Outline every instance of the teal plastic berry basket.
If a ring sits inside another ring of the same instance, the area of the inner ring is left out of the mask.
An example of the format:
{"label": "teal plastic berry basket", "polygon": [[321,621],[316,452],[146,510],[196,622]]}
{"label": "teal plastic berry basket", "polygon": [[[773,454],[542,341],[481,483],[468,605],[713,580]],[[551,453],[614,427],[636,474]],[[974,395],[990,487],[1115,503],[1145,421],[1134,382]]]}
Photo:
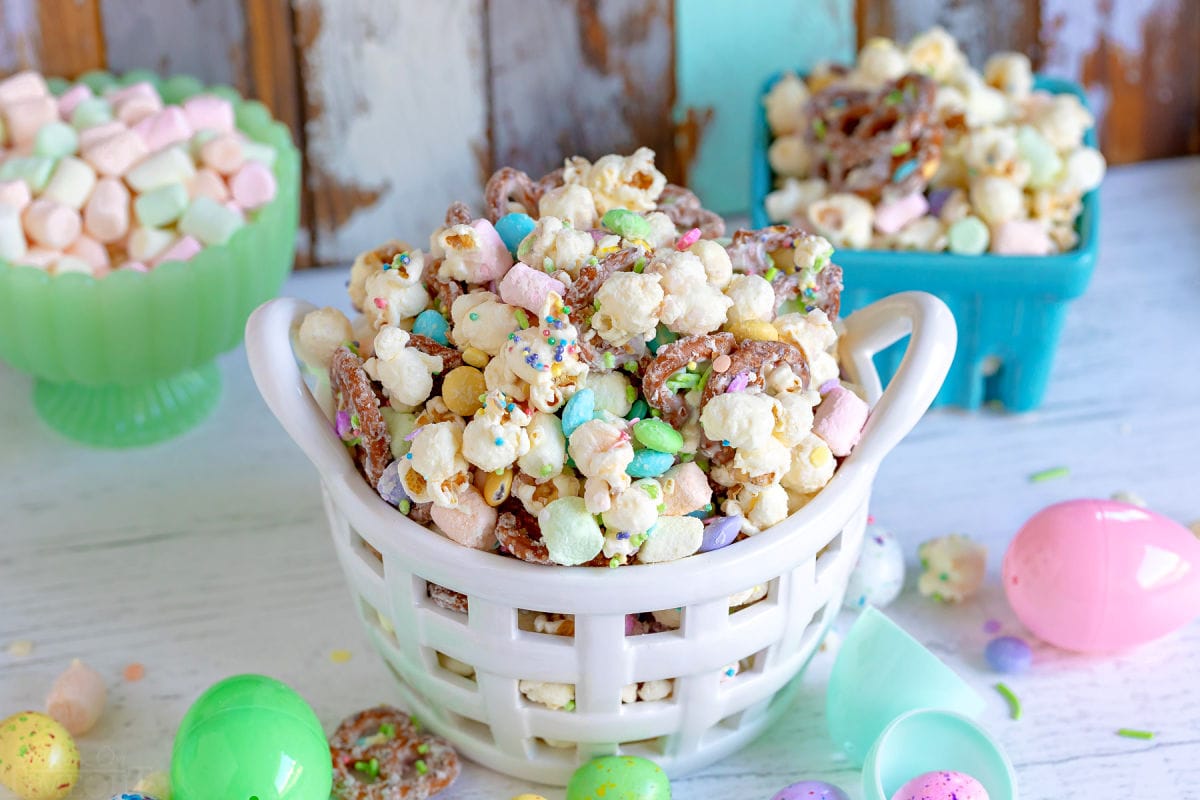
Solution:
{"label": "teal plastic berry basket", "polygon": [[[918,290],[934,293],[952,309],[959,331],[958,351],[934,406],[952,405],[972,409],[994,401],[1017,413],[1038,408],[1046,390],[1068,304],[1086,291],[1097,258],[1099,205],[1096,189],[1083,197],[1083,209],[1076,223],[1080,243],[1070,252],[1045,256],[964,255],[870,250],[839,250],[835,260],[844,268],[846,288],[842,296],[843,312],[849,313],[897,291]],[[756,115],[751,178],[751,217],[755,228],[771,224],[765,209],[765,196],[772,190],[774,177],[767,156],[771,136],[761,101]],[[902,342],[876,355],[876,364],[885,382],[897,371],[905,349]],[[1086,103],[1082,88],[1069,81],[1038,75],[1035,87],[1055,94],[1072,93]],[[781,77],[779,73],[764,83],[760,100]],[[1096,146],[1095,129],[1087,131],[1085,143]]]}

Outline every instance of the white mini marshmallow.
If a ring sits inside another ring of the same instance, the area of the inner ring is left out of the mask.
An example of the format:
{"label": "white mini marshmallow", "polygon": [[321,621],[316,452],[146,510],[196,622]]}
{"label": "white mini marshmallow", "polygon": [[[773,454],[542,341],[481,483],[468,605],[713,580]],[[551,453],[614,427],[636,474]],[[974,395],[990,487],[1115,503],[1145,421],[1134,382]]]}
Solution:
{"label": "white mini marshmallow", "polygon": [[155,153],[144,159],[129,171],[125,176],[126,183],[137,192],[147,192],[174,183],[187,183],[195,176],[196,170],[192,160],[183,147],[173,146]]}
{"label": "white mini marshmallow", "polygon": [[42,193],[41,198],[56,201],[76,210],[82,208],[92,193],[97,182],[97,176],[92,167],[83,160],[73,157],[65,157],[59,161],[49,182]]}

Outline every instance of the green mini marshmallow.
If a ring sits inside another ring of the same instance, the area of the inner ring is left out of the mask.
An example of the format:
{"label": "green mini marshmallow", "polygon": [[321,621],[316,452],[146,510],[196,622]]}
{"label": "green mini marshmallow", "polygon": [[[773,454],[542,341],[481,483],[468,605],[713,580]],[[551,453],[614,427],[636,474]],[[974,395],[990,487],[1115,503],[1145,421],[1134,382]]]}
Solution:
{"label": "green mini marshmallow", "polygon": [[1029,165],[1030,169],[1029,185],[1034,188],[1049,188],[1054,184],[1063,167],[1062,159],[1052,145],[1035,129],[1029,126],[1021,126],[1018,130],[1016,138],[1019,153]]}
{"label": "green mini marshmallow", "polygon": [[70,123],[78,131],[99,125],[113,120],[113,113],[111,105],[108,101],[100,97],[92,97],[81,101],[72,112]]}
{"label": "green mini marshmallow", "polygon": [[562,497],[548,504],[538,515],[539,526],[551,560],[558,564],[570,566],[584,564],[596,557],[603,550],[604,536],[594,517],[587,509],[582,497]]}
{"label": "green mini marshmallow", "polygon": [[986,224],[977,217],[968,215],[951,225],[947,232],[948,248],[950,252],[962,255],[978,255],[983,253],[987,250],[990,239],[990,232]]}
{"label": "green mini marshmallow", "polygon": [[248,139],[243,141],[242,149],[244,157],[247,161],[255,161],[273,169],[277,154],[275,149],[268,145]]}
{"label": "green mini marshmallow", "polygon": [[209,129],[202,129],[195,132],[187,144],[189,154],[194,158],[199,159],[201,150],[204,145],[219,135],[217,131]]}
{"label": "green mini marshmallow", "polygon": [[60,158],[73,155],[77,152],[79,144],[79,136],[74,128],[63,122],[56,122],[43,126],[37,133],[34,146],[34,154],[42,156]]}
{"label": "green mini marshmallow", "polygon": [[26,157],[12,158],[0,165],[0,180],[24,180],[35,194],[40,193],[49,181],[57,162],[55,158],[34,155]]}
{"label": "green mini marshmallow", "polygon": [[176,221],[188,207],[188,192],[182,183],[176,183],[163,186],[138,196],[134,203],[135,213],[141,225],[148,227],[161,227]]}
{"label": "green mini marshmallow", "polygon": [[179,222],[179,229],[182,233],[190,235],[209,246],[225,244],[237,229],[244,225],[243,219],[234,211],[207,197],[199,196],[188,207]]}

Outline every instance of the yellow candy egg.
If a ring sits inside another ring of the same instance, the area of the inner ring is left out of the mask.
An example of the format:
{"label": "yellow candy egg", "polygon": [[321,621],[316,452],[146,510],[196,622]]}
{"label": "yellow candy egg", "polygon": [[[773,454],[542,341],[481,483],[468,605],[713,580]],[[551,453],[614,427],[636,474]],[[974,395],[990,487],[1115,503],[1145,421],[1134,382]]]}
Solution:
{"label": "yellow candy egg", "polygon": [[743,320],[726,326],[726,330],[734,334],[736,340],[740,342],[748,339],[764,341],[778,341],[780,337],[777,329],[771,323],[760,320]]}
{"label": "yellow candy egg", "polygon": [[477,368],[470,366],[460,366],[450,371],[443,380],[442,396],[445,403],[451,412],[467,418],[483,406],[480,398],[487,391],[483,373]]}
{"label": "yellow candy egg", "polygon": [[511,800],[547,800],[543,796],[529,793],[525,793],[517,796]]}
{"label": "yellow candy egg", "polygon": [[25,710],[0,722],[0,782],[23,800],[61,800],[71,792],[79,778],[80,757],[75,742],[64,727],[47,715]]}
{"label": "yellow candy egg", "polygon": [[483,487],[483,497],[488,505],[494,507],[499,506],[510,494],[513,476],[512,469],[506,469],[499,473],[489,472]]}
{"label": "yellow candy egg", "polygon": [[490,358],[486,352],[474,347],[468,347],[462,352],[463,360],[470,365],[482,369],[489,363]]}

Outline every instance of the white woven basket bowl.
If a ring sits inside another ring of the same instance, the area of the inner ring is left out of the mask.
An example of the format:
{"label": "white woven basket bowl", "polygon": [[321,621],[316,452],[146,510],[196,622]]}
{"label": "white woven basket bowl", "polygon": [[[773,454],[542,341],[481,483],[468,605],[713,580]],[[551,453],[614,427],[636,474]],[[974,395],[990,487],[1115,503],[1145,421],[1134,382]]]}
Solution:
{"label": "white woven basket bowl", "polygon": [[[841,356],[851,378],[864,387],[875,407],[862,440],[825,489],[806,507],[769,531],[723,549],[670,563],[616,569],[539,566],[463,547],[408,520],[380,499],[359,473],[304,382],[291,350],[291,331],[311,306],[293,299],[274,300],[259,308],[248,321],[246,344],[253,375],[267,404],[319,471],[336,550],[370,637],[398,679],[403,705],[472,760],[511,776],[563,786],[579,763],[600,754],[637,754],[653,759],[674,777],[713,763],[751,741],[787,709],[799,676],[837,613],[862,540],[872,483],[881,460],[912,428],[935,397],[954,355],[956,332],[952,315],[942,302],[928,294],[907,291],[870,305],[847,318]],[[521,679],[574,684],[575,711],[553,710],[528,701],[517,688]],[[625,614],[680,608],[683,622],[679,630],[626,637]],[[574,614],[574,637],[535,633],[518,628],[518,609]],[[903,364],[883,396],[870,356],[912,331]],[[622,705],[620,691],[627,683],[674,678],[669,699]],[[426,595],[429,581],[468,595],[469,614],[456,613],[437,606]],[[770,587],[766,599],[730,614],[728,597],[762,583]],[[475,667],[473,680],[439,666],[438,652]],[[724,681],[726,666],[750,658],[750,667]]]}

